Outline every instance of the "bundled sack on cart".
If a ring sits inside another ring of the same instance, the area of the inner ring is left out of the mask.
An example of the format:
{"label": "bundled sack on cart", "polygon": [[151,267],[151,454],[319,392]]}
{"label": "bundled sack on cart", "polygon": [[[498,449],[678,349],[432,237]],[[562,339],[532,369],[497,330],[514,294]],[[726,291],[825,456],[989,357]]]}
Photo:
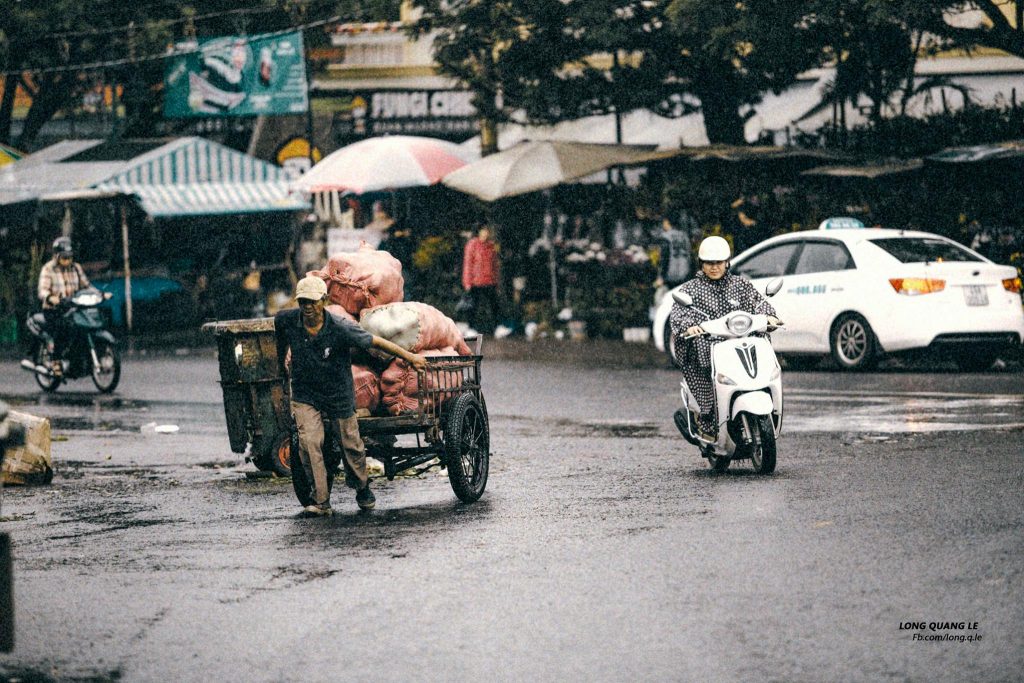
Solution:
{"label": "bundled sack on cart", "polygon": [[364,308],[402,301],[404,294],[404,282],[401,263],[388,252],[377,250],[363,241],[356,252],[342,252],[331,255],[326,266],[320,271],[310,271],[307,275],[321,277],[326,282],[331,303],[339,305],[352,315],[357,317]]}
{"label": "bundled sack on cart", "polygon": [[[418,396],[419,388],[418,373],[404,360],[396,358],[381,375],[381,401],[389,414],[397,416],[403,413],[416,411],[420,406]],[[424,410],[432,410],[435,399],[440,399],[441,403],[457,395],[463,381],[462,372],[458,370],[450,371],[427,370],[424,374],[425,382],[424,391],[429,392],[425,398]],[[427,350],[418,352],[427,357],[452,356],[459,355],[452,346],[441,349]],[[441,393],[433,393],[436,389]]]}
{"label": "bundled sack on cart", "polygon": [[357,412],[366,411],[365,415],[372,414],[378,410],[381,400],[381,380],[377,373],[368,367],[352,364],[353,385],[355,398],[355,405]]}
{"label": "bundled sack on cart", "polygon": [[[378,376],[388,365],[393,357],[389,354],[372,349],[365,349],[353,348],[351,352],[352,364],[364,366]],[[337,317],[357,325],[359,324],[358,320],[341,306],[337,304],[326,305],[325,310],[332,313]]]}
{"label": "bundled sack on cart", "polygon": [[358,324],[358,320],[354,315],[350,313],[342,306],[338,304],[330,304],[325,307],[325,310],[346,321]]}
{"label": "bundled sack on cart", "polygon": [[432,306],[419,302],[400,302],[369,308],[363,311],[360,317],[360,325],[370,333],[388,340],[409,351],[419,353],[430,350],[453,348],[456,355],[471,355],[471,351],[454,321]]}
{"label": "bundled sack on cart", "polygon": [[[365,410],[369,414],[376,412],[380,405],[381,395],[380,374],[366,365],[353,362],[352,366],[353,386],[356,410]],[[291,368],[291,348],[286,351],[285,362],[286,367]]]}

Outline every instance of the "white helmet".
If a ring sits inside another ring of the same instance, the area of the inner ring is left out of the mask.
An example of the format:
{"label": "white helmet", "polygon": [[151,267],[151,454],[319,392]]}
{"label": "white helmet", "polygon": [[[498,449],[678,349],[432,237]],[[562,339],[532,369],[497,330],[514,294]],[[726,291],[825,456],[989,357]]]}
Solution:
{"label": "white helmet", "polygon": [[717,236],[711,236],[704,239],[701,243],[698,252],[698,258],[702,261],[726,261],[730,259],[731,255],[731,250],[729,244],[724,238]]}

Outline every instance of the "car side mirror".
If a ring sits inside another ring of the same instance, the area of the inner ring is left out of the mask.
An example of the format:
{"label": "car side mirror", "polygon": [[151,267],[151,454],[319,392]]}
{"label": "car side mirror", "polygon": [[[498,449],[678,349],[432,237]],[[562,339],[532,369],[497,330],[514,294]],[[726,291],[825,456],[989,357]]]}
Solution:
{"label": "car side mirror", "polygon": [[778,293],[782,289],[783,283],[783,278],[773,278],[766,286],[766,296],[772,297]]}
{"label": "car side mirror", "polygon": [[694,302],[692,296],[686,292],[680,291],[676,291],[671,294],[675,302],[683,306],[692,306]]}

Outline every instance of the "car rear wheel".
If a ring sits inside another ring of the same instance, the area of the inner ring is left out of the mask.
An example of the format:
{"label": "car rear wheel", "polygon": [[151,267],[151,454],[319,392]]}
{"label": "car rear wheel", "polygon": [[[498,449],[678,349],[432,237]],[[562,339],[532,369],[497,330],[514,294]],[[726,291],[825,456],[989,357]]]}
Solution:
{"label": "car rear wheel", "polygon": [[841,316],[833,325],[830,337],[832,357],[841,370],[867,370],[875,367],[877,360],[877,341],[871,327],[863,317],[854,313],[848,313]]}

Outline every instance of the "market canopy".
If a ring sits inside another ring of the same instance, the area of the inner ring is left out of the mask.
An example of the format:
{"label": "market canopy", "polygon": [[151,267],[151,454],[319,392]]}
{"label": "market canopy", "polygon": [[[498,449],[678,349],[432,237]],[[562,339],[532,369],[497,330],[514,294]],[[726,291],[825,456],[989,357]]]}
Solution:
{"label": "market canopy", "polygon": [[289,195],[289,177],[284,169],[205,139],[196,137],[188,137],[173,141],[133,159],[118,173],[99,185],[99,189],[114,189],[136,195],[145,211],[154,217],[256,213],[262,212],[308,210],[311,204],[300,197]]}
{"label": "market canopy", "polygon": [[980,145],[948,148],[927,157],[927,161],[946,164],[953,164],[976,163],[1009,159],[1024,159],[1024,140],[1012,140],[1008,141]]}
{"label": "market canopy", "polygon": [[924,165],[923,161],[919,159],[911,159],[856,165],[834,165],[820,166],[803,171],[800,175],[807,176],[845,178],[855,178],[874,179],[882,177],[899,175],[916,172],[922,169]]}
{"label": "market canopy", "polygon": [[89,190],[109,191],[138,197],[143,209],[151,215],[164,217],[306,210],[310,208],[309,201],[288,195],[288,177],[285,169],[200,137],[185,137],[171,140],[83,140],[65,141],[39,151],[0,170],[0,205],[30,200],[51,201],[69,192]]}
{"label": "market canopy", "polygon": [[666,158],[686,159],[696,162],[711,161],[734,162],[768,161],[802,159],[817,159],[823,161],[834,161],[842,156],[823,149],[809,149],[794,147],[743,145],[714,144],[696,147],[683,147],[666,153]]}

